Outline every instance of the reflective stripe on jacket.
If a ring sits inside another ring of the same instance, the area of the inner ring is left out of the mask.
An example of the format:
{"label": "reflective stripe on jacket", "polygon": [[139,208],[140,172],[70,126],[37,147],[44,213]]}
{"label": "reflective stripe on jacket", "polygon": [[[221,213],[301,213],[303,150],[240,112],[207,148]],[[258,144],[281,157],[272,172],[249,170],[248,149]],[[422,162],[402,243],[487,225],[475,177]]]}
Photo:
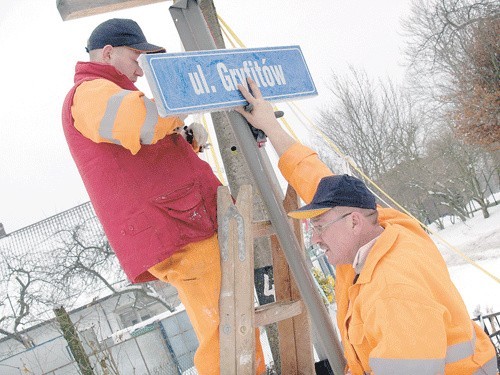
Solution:
{"label": "reflective stripe on jacket", "polygon": [[[173,127],[183,122],[176,118],[161,119],[156,115],[156,125],[152,134],[152,112],[143,105],[143,95],[139,93],[131,81],[110,65],[91,63],[77,63],[74,85],[66,97],[63,107],[63,128],[70,150],[104,231],[126,274],[132,282],[143,282],[155,279],[147,270],[162,261],[189,243],[196,242],[213,236],[217,229],[216,210],[216,192],[220,183],[213,173],[210,165],[199,158],[190,145],[178,134],[167,135]],[[82,132],[75,128],[72,111],[79,120]],[[80,100],[72,101],[78,88]],[[104,89],[101,93],[94,90],[100,86]],[[131,113],[126,112],[124,99]],[[93,135],[81,134],[93,130]],[[97,103],[93,111],[94,95]]]}
{"label": "reflective stripe on jacket", "polygon": [[[336,267],[336,281],[337,321],[341,335],[348,366],[352,374],[474,374],[496,375],[496,358],[493,346],[487,335],[471,321],[461,297],[451,280],[445,262],[433,242],[416,221],[394,209],[379,207],[379,223],[385,229],[375,243],[357,280],[353,286],[355,272],[351,265],[340,265]],[[320,178],[332,174],[318,158],[315,152],[299,144],[295,144],[280,157],[279,166],[284,176],[306,202],[311,201]]]}
{"label": "reflective stripe on jacket", "polygon": [[[75,128],[82,134],[96,143],[103,142],[116,144],[125,147],[135,155],[144,144],[153,144],[167,135],[173,133],[173,129],[183,125],[182,121],[176,117],[159,118],[155,103],[135,88],[125,89],[113,81],[103,78],[97,78],[88,81],[82,82],[76,90],[73,100],[72,113]],[[79,63],[77,69],[85,67],[84,63]]]}

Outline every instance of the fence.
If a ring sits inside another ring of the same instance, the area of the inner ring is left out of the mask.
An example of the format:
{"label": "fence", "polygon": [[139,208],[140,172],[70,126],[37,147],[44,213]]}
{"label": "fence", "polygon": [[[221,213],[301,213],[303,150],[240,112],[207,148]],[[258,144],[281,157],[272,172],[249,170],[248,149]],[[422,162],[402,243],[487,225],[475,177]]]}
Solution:
{"label": "fence", "polygon": [[500,312],[490,314],[480,315],[472,320],[479,322],[478,323],[483,329],[490,338],[495,347],[496,351],[497,359],[497,365],[500,369]]}
{"label": "fence", "polygon": [[[126,338],[120,337],[109,338],[101,342],[97,340],[95,335],[84,334],[82,341],[90,360],[95,375],[166,375],[197,374],[193,362],[194,353],[198,345],[196,337],[185,312],[155,322],[130,333]],[[0,374],[7,375],[31,374],[36,375],[75,375],[80,374],[78,367],[68,348],[66,341],[61,335],[53,339],[10,357],[0,362]]]}

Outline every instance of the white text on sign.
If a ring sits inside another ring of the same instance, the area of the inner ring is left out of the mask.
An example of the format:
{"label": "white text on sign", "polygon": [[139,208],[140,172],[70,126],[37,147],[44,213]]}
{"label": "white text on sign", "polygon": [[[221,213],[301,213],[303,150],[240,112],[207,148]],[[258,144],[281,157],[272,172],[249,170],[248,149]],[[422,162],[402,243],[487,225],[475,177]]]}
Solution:
{"label": "white text on sign", "polygon": [[[260,66],[258,61],[244,61],[241,68],[228,68],[225,63],[221,62],[216,64],[217,74],[223,87],[227,92],[237,90],[237,85],[240,84],[247,86],[246,78],[249,77],[253,79],[259,87],[270,87],[286,85],[286,79],[281,65],[266,65],[266,59],[262,59]],[[215,93],[218,91],[215,85],[208,85],[207,80],[200,64],[196,65],[196,72],[188,72],[189,79],[192,87],[196,95]]]}

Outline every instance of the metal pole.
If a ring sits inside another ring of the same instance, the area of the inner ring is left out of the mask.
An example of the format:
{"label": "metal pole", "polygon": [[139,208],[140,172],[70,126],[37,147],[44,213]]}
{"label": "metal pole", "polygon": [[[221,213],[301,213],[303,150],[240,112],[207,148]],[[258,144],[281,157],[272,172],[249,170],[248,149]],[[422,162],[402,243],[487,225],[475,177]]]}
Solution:
{"label": "metal pole", "polygon": [[345,361],[337,334],[325,307],[316,288],[314,279],[306,263],[301,255],[302,249],[287,219],[287,215],[280,200],[281,192],[280,187],[275,184],[271,184],[273,171],[267,168],[261,159],[256,143],[246,122],[242,116],[234,112],[229,114],[231,123],[237,139],[243,152],[247,159],[249,166],[269,212],[270,220],[277,234],[287,261],[297,284],[298,288],[311,316],[312,323],[319,336],[319,342],[322,347],[322,352],[326,353],[328,359],[335,374],[342,374],[345,367]]}
{"label": "metal pole", "polygon": [[[335,374],[343,374],[345,366],[345,361],[339,339],[331,320],[315,287],[314,279],[301,255],[302,249],[289,223],[280,198],[282,194],[279,186],[269,183],[275,180],[274,172],[266,164],[259,150],[246,120],[236,112],[229,112],[228,115],[231,126],[264,201],[267,207],[271,222],[278,236],[286,258],[302,297],[308,309],[312,322],[319,336],[319,340],[323,352],[327,353],[327,357]],[[196,0],[180,0],[170,7],[171,14],[184,46],[187,51],[198,50],[211,50],[216,48]]]}
{"label": "metal pole", "polygon": [[[236,196],[244,185],[251,185],[253,190],[253,218],[260,221],[269,220],[266,208],[256,184],[253,179],[243,154],[238,150],[239,146],[232,130],[226,111],[215,111],[210,113],[219,147],[219,151],[224,167],[230,191]],[[198,4],[214,42],[218,49],[226,49],[215,6],[214,0],[198,0]],[[258,237],[253,240],[254,254],[254,267],[256,271],[265,267],[272,267],[272,259],[271,242],[269,237]],[[277,323],[273,323],[265,327],[272,355],[277,373],[281,373],[281,360],[279,348],[278,329]],[[264,290],[260,284],[261,280],[257,279],[256,288],[259,303],[264,304],[268,300],[263,294]],[[262,148],[262,153],[266,151]]]}
{"label": "metal pole", "polygon": [[179,362],[176,354],[174,351],[167,333],[161,321],[157,321],[156,324],[160,331],[161,336],[164,342],[171,359],[174,363],[176,367],[178,375],[182,375],[182,368]]}
{"label": "metal pole", "polygon": [[[142,352],[138,343],[137,337],[135,337],[133,341],[134,341],[138,350],[142,360],[146,368],[147,374],[147,375],[151,375],[151,373],[149,369],[145,358]],[[135,366],[134,369],[135,371]]]}

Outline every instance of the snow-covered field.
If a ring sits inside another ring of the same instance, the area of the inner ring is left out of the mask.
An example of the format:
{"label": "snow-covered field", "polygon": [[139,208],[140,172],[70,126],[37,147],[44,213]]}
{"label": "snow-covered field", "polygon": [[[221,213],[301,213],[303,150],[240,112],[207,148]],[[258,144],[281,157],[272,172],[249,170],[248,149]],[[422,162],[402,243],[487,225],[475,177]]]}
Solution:
{"label": "snow-covered field", "polygon": [[[431,227],[436,234],[432,236],[442,253],[448,265],[451,277],[462,296],[471,316],[475,315],[475,311],[479,308],[483,314],[500,311],[500,282],[496,280],[500,279],[500,204],[489,209],[490,215],[489,219],[484,219],[480,211],[476,212],[474,217],[463,223],[458,220],[453,226],[449,222],[443,230],[437,231]],[[444,240],[485,270],[485,272],[475,266],[445,244],[442,240]],[[493,277],[486,273],[490,273]]]}

